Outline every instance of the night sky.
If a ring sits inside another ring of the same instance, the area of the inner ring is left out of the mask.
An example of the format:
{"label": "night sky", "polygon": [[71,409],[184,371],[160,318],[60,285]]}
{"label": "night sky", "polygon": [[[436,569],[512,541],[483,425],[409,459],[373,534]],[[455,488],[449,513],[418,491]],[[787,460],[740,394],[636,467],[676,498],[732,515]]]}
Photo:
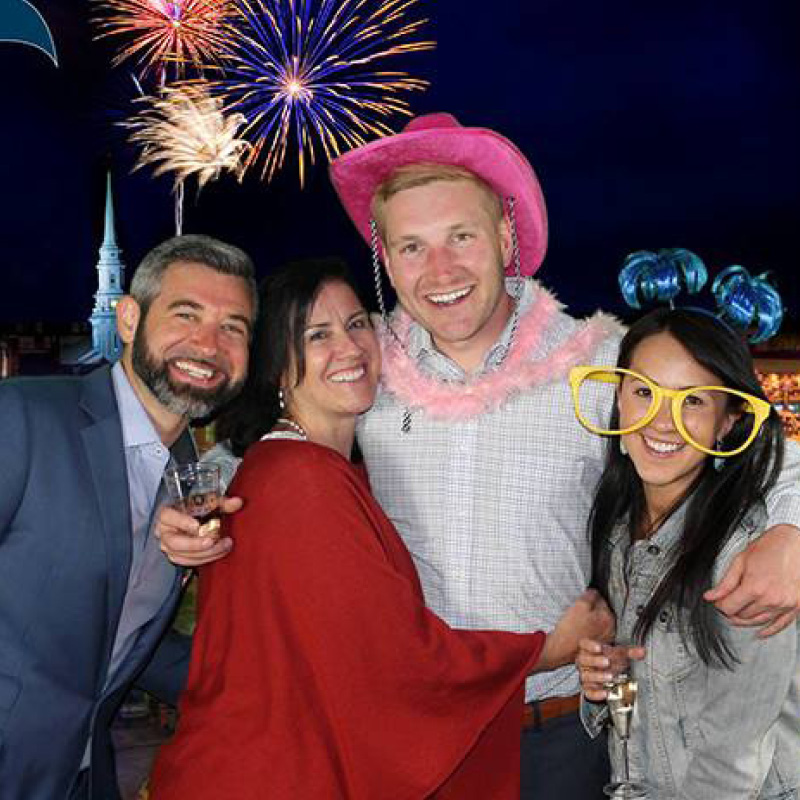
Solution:
{"label": "night sky", "polygon": [[[795,244],[800,218],[800,27],[795,1],[701,0],[587,2],[583,0],[421,0],[437,50],[407,58],[401,65],[433,85],[412,99],[414,112],[451,111],[464,123],[494,128],[514,140],[531,160],[543,186],[550,217],[550,249],[539,276],[579,315],[601,307],[620,313],[615,277],[623,257],[632,250],[680,246],[696,251],[714,272],[736,262],[755,272],[775,270],[790,318],[800,311],[800,291]],[[90,315],[96,281],[94,267],[101,238],[105,170],[112,168],[117,208],[118,238],[130,271],[145,251],[173,232],[171,180],[131,171],[136,155],[115,123],[129,115],[132,86],[127,68],[111,69],[111,49],[92,40],[87,0],[32,0],[51,26],[61,62],[58,68],[34,48],[0,42],[0,72],[4,87],[0,174],[3,190],[0,234],[3,247],[0,322],[79,321]],[[185,231],[217,235],[249,250],[263,275],[285,259],[338,253],[364,271],[369,255],[331,192],[325,167],[318,164],[301,192],[293,165],[269,185],[252,171],[241,186],[228,177],[187,198]]]}

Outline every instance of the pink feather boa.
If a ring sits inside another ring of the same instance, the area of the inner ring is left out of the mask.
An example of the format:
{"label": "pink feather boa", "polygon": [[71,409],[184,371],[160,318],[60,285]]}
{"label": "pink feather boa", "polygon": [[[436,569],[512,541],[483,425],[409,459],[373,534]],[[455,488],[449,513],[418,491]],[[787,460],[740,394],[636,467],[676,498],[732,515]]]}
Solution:
{"label": "pink feather boa", "polygon": [[[380,336],[383,363],[381,384],[407,408],[422,408],[434,419],[452,421],[466,420],[499,409],[507,399],[524,390],[564,378],[571,367],[589,361],[600,344],[610,335],[620,331],[620,325],[613,318],[599,313],[579,326],[575,333],[558,347],[544,360],[531,360],[530,355],[562,307],[549,292],[538,286],[536,296],[522,316],[509,354],[498,369],[462,383],[447,382],[423,373],[401,344],[381,325]],[[404,311],[398,310],[393,317],[393,327],[401,343],[407,341],[412,321]]]}

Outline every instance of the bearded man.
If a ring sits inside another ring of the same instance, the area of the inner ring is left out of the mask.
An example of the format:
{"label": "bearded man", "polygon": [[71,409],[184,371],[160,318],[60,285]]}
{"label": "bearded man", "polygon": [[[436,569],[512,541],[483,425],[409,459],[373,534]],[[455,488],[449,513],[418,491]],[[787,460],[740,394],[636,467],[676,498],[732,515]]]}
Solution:
{"label": "bearded man", "polygon": [[132,279],[131,291],[117,306],[117,327],[124,346],[121,361],[81,377],[25,378],[0,382],[0,605],[0,793],[4,800],[53,800],[57,798],[119,798],[109,727],[123,697],[134,683],[173,704],[184,682],[190,643],[167,631],[181,590],[181,571],[164,558],[150,528],[154,511],[161,501],[161,478],[167,466],[196,458],[188,421],[208,415],[238,392],[246,375],[248,347],[256,300],[252,261],[242,250],[204,236],[181,236],[159,245],[145,257]]}

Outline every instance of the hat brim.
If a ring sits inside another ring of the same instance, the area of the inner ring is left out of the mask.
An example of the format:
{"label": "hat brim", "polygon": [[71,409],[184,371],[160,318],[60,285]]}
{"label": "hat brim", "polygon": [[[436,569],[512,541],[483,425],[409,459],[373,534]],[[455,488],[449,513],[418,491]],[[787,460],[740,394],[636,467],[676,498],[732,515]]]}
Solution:
{"label": "hat brim", "polygon": [[458,166],[466,169],[482,178],[504,199],[513,198],[522,274],[533,275],[542,263],[547,248],[547,220],[545,203],[538,180],[529,162],[509,140],[488,129],[455,126],[412,130],[377,140],[348,152],[334,160],[330,166],[331,180],[347,212],[366,242],[370,242],[370,205],[376,190],[397,168],[412,164],[429,163]]}

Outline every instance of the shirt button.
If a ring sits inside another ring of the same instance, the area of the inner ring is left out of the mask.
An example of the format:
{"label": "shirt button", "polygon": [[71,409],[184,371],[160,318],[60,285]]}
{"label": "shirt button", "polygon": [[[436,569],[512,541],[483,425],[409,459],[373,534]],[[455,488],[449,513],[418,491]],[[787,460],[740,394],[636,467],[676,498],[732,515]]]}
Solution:
{"label": "shirt button", "polygon": [[669,622],[670,616],[669,612],[665,610],[662,610],[659,615],[659,621],[665,624]]}
{"label": "shirt button", "polygon": [[660,554],[660,548],[657,546],[652,544],[648,546],[647,551],[650,555],[654,555],[655,556]]}
{"label": "shirt button", "polygon": [[635,611],[637,615],[641,615],[643,613],[645,606],[640,604],[641,605],[637,605]]}

